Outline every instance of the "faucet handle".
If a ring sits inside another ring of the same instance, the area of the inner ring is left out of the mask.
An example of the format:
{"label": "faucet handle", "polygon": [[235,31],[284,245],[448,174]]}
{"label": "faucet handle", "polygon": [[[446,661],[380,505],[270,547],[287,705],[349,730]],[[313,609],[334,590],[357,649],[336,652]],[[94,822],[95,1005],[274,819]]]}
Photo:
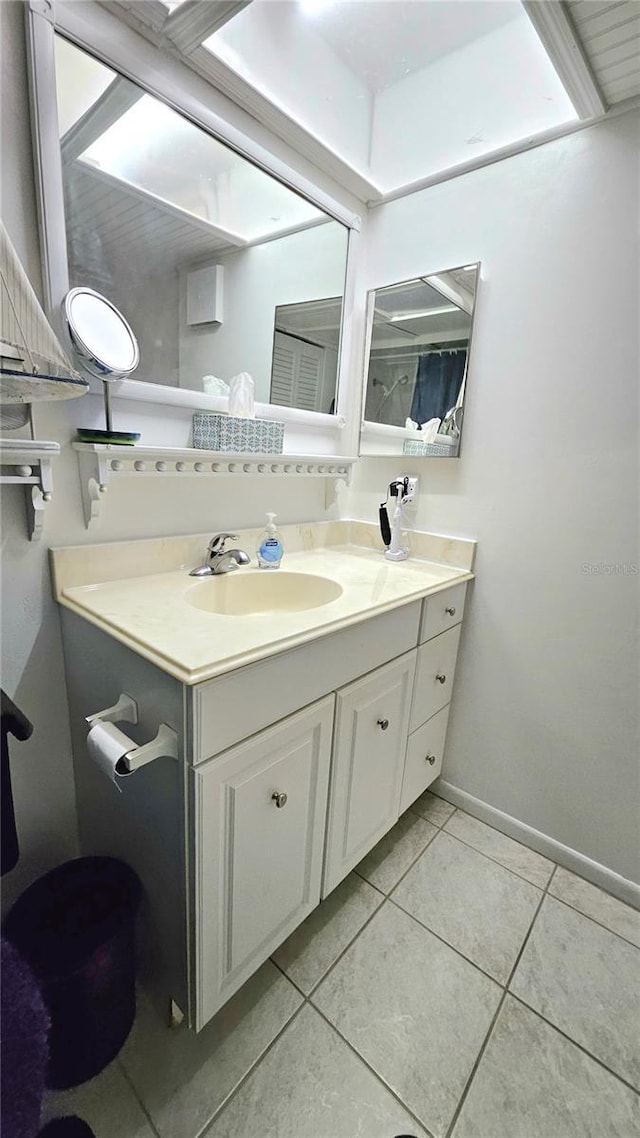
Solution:
{"label": "faucet handle", "polygon": [[219,533],[214,536],[209,543],[208,550],[212,553],[219,553],[223,552],[225,544],[227,540],[238,540],[238,536],[228,533]]}

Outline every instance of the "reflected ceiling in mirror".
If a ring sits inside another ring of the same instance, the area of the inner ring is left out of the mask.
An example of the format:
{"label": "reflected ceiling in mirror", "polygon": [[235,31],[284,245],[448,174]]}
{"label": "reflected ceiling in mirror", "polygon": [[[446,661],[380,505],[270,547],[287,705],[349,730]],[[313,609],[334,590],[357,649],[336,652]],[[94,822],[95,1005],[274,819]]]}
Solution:
{"label": "reflected ceiling in mirror", "polygon": [[362,453],[399,453],[437,457],[455,457],[459,454],[473,320],[480,264],[473,263],[379,289],[369,294],[369,351],[366,376]]}
{"label": "reflected ceiling in mirror", "polygon": [[[245,370],[254,378],[256,400],[269,403],[276,313],[287,308],[303,308],[337,297],[339,308],[337,331],[338,342],[348,243],[348,228],[150,94],[56,34],[56,85],[63,175],[70,287],[87,286],[107,296],[125,315],[140,343],[140,362],[135,379],[202,391],[202,377],[213,375],[225,382]],[[332,346],[313,340],[321,364],[314,399],[322,411],[332,406],[337,388]],[[299,385],[290,384],[288,405],[309,408],[309,390],[302,405],[294,402]],[[333,371],[333,390],[329,398],[321,380]]]}

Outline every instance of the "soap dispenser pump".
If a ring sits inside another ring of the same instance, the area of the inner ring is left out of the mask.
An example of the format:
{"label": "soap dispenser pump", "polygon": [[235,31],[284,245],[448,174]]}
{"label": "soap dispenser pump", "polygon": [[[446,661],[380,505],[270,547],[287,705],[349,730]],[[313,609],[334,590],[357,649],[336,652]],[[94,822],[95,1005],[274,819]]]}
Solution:
{"label": "soap dispenser pump", "polygon": [[274,521],[276,513],[267,513],[268,523],[259,540],[256,552],[258,562],[260,569],[278,569],[282,560],[284,549]]}

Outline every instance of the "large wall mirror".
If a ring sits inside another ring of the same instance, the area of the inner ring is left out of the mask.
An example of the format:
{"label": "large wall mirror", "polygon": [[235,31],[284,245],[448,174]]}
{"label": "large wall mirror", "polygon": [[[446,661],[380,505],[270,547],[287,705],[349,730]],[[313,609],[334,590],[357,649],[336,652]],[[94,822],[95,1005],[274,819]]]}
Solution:
{"label": "large wall mirror", "polygon": [[367,355],[361,454],[399,453],[428,457],[459,457],[465,396],[469,380],[469,367],[473,322],[480,266],[475,262],[371,291],[368,298]]}
{"label": "large wall mirror", "polygon": [[[335,405],[338,343],[327,345],[321,335],[315,336],[313,318],[280,330],[283,309],[302,311],[333,296],[334,325],[339,335],[348,241],[347,228],[163,103],[57,34],[55,38],[56,86],[70,287],[87,285],[109,297],[133,326],[140,345],[140,362],[135,379],[201,391],[203,376],[213,375],[227,382],[242,370],[253,375],[257,400],[328,412]],[[297,364],[301,347],[314,352],[317,365],[301,386]],[[277,399],[271,397],[274,333],[279,337]]]}
{"label": "large wall mirror", "polygon": [[[41,208],[45,286],[54,319],[67,289],[84,285],[106,296],[123,313],[138,338],[141,360],[133,378],[120,383],[117,395],[162,403],[222,410],[224,405],[202,378],[213,376],[227,383],[241,371],[252,374],[258,413],[284,419],[311,441],[316,431],[320,451],[354,449],[358,431],[351,410],[354,401],[339,377],[349,356],[349,331],[342,314],[353,302],[354,271],[347,258],[359,219],[226,120],[202,100],[202,82],[158,52],[154,59],[142,52],[139,62],[130,30],[119,24],[117,36],[108,33],[105,13],[96,14],[96,36],[88,40],[83,6],[61,5],[57,29],[30,10],[31,81]],[[92,42],[90,53],[76,41],[75,22],[81,43]]]}

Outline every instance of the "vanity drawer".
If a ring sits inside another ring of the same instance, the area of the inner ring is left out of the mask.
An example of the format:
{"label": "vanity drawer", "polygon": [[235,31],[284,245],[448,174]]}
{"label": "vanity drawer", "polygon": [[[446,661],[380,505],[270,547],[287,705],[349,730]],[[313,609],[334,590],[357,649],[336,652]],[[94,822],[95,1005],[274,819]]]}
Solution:
{"label": "vanity drawer", "polygon": [[400,804],[400,813],[404,812],[423,792],[441,772],[449,713],[449,704],[438,712],[427,722],[410,735],[408,740]]}
{"label": "vanity drawer", "polygon": [[420,645],[417,652],[417,664],[409,729],[412,733],[443,707],[450,702],[461,628],[459,625]]}
{"label": "vanity drawer", "polygon": [[461,622],[463,616],[467,581],[433,595],[424,600],[421,623],[419,643],[427,641]]}
{"label": "vanity drawer", "polygon": [[412,603],[264,660],[195,686],[192,690],[193,740],[193,763],[199,763],[383,664],[414,648],[417,642],[421,602]]}

